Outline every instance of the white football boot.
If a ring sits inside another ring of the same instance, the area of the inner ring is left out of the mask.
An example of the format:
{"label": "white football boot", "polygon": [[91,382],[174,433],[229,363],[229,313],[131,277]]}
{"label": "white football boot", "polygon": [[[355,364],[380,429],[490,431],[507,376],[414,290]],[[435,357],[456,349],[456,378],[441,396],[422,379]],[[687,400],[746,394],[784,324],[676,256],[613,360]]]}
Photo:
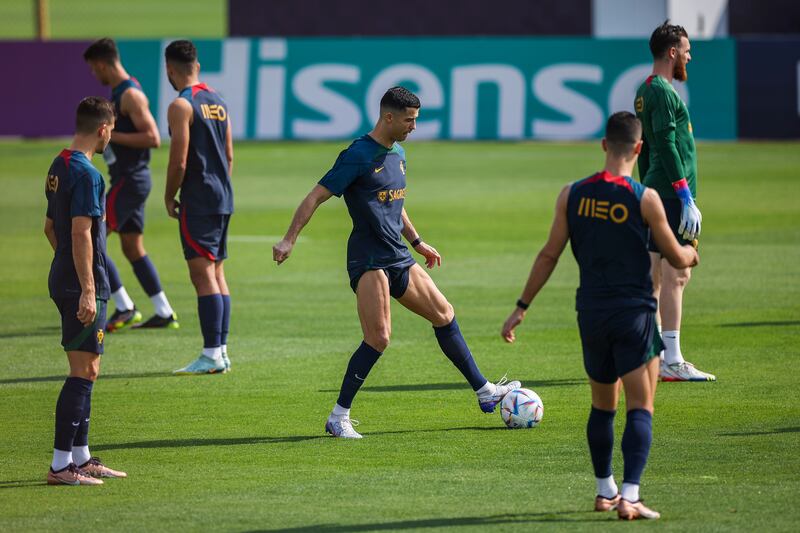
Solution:
{"label": "white football boot", "polygon": [[692,363],[687,362],[666,364],[663,359],[660,363],[659,376],[660,380],[664,382],[696,381],[703,382],[716,381],[716,377],[712,374],[706,373],[696,369]]}
{"label": "white football boot", "polygon": [[338,416],[330,415],[326,422],[325,431],[335,437],[353,439],[360,439],[364,437],[356,431],[353,426],[358,426],[360,423],[356,420],[352,420],[347,416]]}
{"label": "white football boot", "polygon": [[520,388],[522,385],[520,381],[508,381],[506,376],[503,376],[495,385],[495,393],[486,393],[478,395],[478,401],[480,409],[485,413],[491,413],[495,411],[496,405],[502,401],[503,397],[513,390]]}

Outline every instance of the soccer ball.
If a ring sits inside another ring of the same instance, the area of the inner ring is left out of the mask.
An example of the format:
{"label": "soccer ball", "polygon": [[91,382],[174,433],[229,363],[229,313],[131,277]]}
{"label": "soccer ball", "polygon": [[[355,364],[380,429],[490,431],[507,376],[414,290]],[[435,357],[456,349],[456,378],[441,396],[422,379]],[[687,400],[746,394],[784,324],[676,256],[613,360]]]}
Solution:
{"label": "soccer ball", "polygon": [[544,412],[544,408],[543,403],[538,395],[532,390],[523,388],[519,388],[508,393],[503,399],[501,405],[501,416],[506,425],[511,429],[536,427],[541,422]]}

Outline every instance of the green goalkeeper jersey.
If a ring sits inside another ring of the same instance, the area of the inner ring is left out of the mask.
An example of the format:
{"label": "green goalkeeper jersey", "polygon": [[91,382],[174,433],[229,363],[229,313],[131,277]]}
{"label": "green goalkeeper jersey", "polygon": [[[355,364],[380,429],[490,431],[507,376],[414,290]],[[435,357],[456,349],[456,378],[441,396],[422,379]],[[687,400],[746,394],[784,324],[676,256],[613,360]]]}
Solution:
{"label": "green goalkeeper jersey", "polygon": [[637,117],[641,120],[643,128],[643,148],[638,161],[640,178],[643,184],[656,190],[662,198],[678,198],[671,184],[685,177],[692,195],[696,198],[696,178],[697,172],[695,143],[688,109],[672,85],[660,76],[652,75],[638,89],[634,104]]}

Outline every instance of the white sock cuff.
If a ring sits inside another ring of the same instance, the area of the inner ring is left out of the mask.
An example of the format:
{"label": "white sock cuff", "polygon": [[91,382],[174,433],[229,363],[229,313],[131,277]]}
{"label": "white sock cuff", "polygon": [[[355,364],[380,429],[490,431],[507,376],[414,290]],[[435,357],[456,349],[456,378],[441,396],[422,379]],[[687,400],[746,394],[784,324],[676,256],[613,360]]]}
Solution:
{"label": "white sock cuff", "polygon": [[639,484],[627,483],[623,482],[621,494],[622,498],[630,502],[638,502],[640,498],[639,495]]}
{"label": "white sock cuff", "polygon": [[221,347],[213,347],[211,348],[203,348],[202,353],[203,356],[207,357],[216,361],[221,359],[222,353]]}
{"label": "white sock cuff", "polygon": [[159,316],[163,318],[168,318],[172,316],[174,312],[164,292],[162,291],[150,297],[152,303],[155,309],[155,313]]}
{"label": "white sock cuff", "polygon": [[491,393],[493,394],[496,390],[496,385],[488,381],[480,388],[474,392],[479,396],[484,394]]}
{"label": "white sock cuff", "polygon": [[336,403],[332,411],[332,415],[338,417],[349,416],[350,412],[350,408],[345,408]]}
{"label": "white sock cuff", "polygon": [[116,309],[120,311],[132,310],[134,308],[134,304],[132,300],[123,285],[115,292],[111,293],[111,296],[115,303]]}

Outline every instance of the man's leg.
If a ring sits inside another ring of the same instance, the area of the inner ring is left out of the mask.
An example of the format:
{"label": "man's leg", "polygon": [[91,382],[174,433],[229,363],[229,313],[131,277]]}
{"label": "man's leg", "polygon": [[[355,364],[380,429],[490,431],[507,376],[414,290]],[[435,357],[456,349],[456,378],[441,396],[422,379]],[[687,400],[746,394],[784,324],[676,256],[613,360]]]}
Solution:
{"label": "man's leg", "polygon": [[618,503],[618,488],[614,479],[612,469],[612,462],[614,435],[614,422],[619,396],[620,381],[611,384],[597,382],[590,378],[592,405],[587,424],[586,434],[596,479],[596,488],[595,511],[609,511],[615,509]]}
{"label": "man's leg", "polygon": [[683,292],[691,277],[691,268],[675,269],[665,259],[661,259],[661,281],[660,294],[658,299],[662,338],[665,346],[661,376],[664,381],[714,381],[716,377],[696,369],[692,364],[685,361],[682,355],[680,345],[680,330],[682,315],[682,308]]}
{"label": "man's leg", "polygon": [[621,519],[658,518],[660,515],[641,504],[639,496],[640,480],[646,464],[652,441],[652,417],[659,362],[658,358],[654,357],[645,364],[625,374],[621,378],[625,392],[627,413],[626,424],[622,440],[622,449],[624,464],[624,476],[621,494],[622,498],[617,510]]}
{"label": "man's leg", "polygon": [[496,385],[487,381],[478,368],[456,321],[453,308],[427,273],[417,263],[409,268],[409,280],[407,290],[397,299],[403,306],[429,321],[432,325],[441,349],[471,385],[478,396],[480,406],[483,411],[489,413],[494,411],[496,406],[509,391],[522,386],[517,380],[507,384],[501,383]]}
{"label": "man's leg", "polygon": [[141,286],[153,303],[155,310],[155,316],[137,327],[138,328],[167,327],[175,327],[174,312],[162,288],[156,268],[148,256],[143,244],[143,236],[141,232],[131,231],[119,233],[123,253],[130,263]]}
{"label": "man's leg", "polygon": [[215,268],[215,262],[205,257],[195,257],[187,261],[191,280],[196,290],[198,298],[198,312],[203,342],[203,350],[199,358],[185,367],[174,372],[179,375],[224,373],[225,369],[221,353],[221,338],[223,303],[216,277]]}
{"label": "man's leg", "polygon": [[227,341],[229,330],[231,307],[230,293],[227,284],[224,272],[223,260],[220,260],[215,263],[215,274],[218,286],[220,290],[223,306],[223,310],[221,326],[221,335],[220,339],[222,356],[226,369],[230,371],[231,365],[227,352]]}
{"label": "man's leg", "polygon": [[326,431],[336,437],[362,438],[353,428],[349,416],[352,401],[374,365],[387,347],[390,341],[391,327],[390,297],[388,280],[383,270],[372,270],[364,273],[359,279],[356,291],[358,312],[363,334],[363,341],[350,358],[342,383],[337,401],[326,423]]}
{"label": "man's leg", "polygon": [[120,275],[114,262],[109,254],[105,252],[105,260],[107,267],[110,289],[110,295],[115,305],[115,312],[107,319],[106,332],[112,332],[139,322],[142,318],[141,314],[136,308],[134,303],[128,294],[122,283]]}
{"label": "man's leg", "polygon": [[73,459],[73,445],[83,421],[84,408],[91,395],[91,391],[99,369],[99,354],[81,351],[68,351],[67,355],[70,367],[70,372],[62,387],[56,406],[55,417],[55,433],[53,458],[46,482],[52,485],[66,484],[71,485],[94,485],[103,483],[85,475],[78,470]]}

